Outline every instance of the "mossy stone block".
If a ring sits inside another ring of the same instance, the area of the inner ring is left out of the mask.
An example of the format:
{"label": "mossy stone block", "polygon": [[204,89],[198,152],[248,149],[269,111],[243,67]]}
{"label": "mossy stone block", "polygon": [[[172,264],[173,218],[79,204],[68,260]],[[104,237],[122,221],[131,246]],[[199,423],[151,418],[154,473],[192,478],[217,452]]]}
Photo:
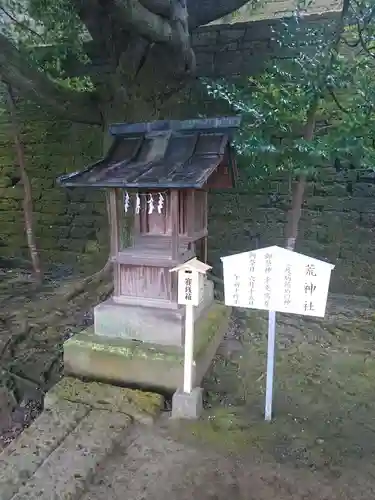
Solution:
{"label": "mossy stone block", "polygon": [[72,402],[83,404],[95,409],[101,409],[123,413],[128,415],[144,423],[152,423],[154,419],[158,416],[163,405],[163,398],[160,394],[115,386],[98,382],[85,382],[76,378],[70,377],[63,377],[47,394],[44,401],[45,408],[52,407],[60,400],[66,400]]}
{"label": "mossy stone block", "polygon": [[[174,391],[183,384],[183,370],[184,356],[182,347],[161,345],[95,335],[92,327],[67,340],[64,345],[64,368],[67,375],[73,375],[99,381],[104,381],[118,384],[129,383],[143,387]],[[228,327],[231,310],[223,305],[215,302],[202,316],[196,323],[195,337],[200,340],[195,343],[194,356],[195,365],[193,371],[194,385],[199,386],[210,366],[211,362]]]}

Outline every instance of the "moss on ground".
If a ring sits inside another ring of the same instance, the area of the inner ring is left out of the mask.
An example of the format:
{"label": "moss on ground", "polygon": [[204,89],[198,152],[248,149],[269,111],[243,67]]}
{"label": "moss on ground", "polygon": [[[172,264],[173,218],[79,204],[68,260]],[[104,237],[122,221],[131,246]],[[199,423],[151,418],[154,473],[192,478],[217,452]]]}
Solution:
{"label": "moss on ground", "polygon": [[[339,322],[335,320],[333,325],[304,323],[300,337],[287,348],[279,348],[277,353],[274,406],[274,420],[270,423],[264,422],[263,411],[265,387],[266,336],[264,319],[250,315],[244,337],[243,351],[228,359],[218,355],[205,385],[208,391],[207,408],[201,421],[184,424],[184,428],[176,423],[175,431],[178,435],[231,452],[250,452],[311,470],[321,470],[328,474],[341,475],[346,469],[360,467],[366,460],[366,465],[375,464],[375,401],[373,396],[375,385],[375,353],[371,348],[375,328],[374,313],[369,313],[364,316],[344,320],[342,330]],[[284,330],[281,329],[277,344],[282,345]],[[313,325],[317,329],[310,338],[302,333],[312,332]]]}
{"label": "moss on ground", "polygon": [[194,352],[195,358],[198,358],[205,350],[214,337],[218,330],[223,328],[223,324],[228,322],[231,309],[224,305],[219,303],[215,303],[214,307],[211,308],[207,315],[202,318],[196,326]]}

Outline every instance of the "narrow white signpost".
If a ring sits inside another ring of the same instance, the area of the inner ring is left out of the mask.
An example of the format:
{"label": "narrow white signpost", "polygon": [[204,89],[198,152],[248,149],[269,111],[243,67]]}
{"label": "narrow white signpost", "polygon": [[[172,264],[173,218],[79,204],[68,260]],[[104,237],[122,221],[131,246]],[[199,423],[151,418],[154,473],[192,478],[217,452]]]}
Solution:
{"label": "narrow white signpost", "polygon": [[270,421],[272,417],[272,411],[274,367],[276,336],[276,312],[292,313],[309,316],[324,317],[331,273],[335,265],[275,246],[237,254],[222,258],[224,277],[225,304],[229,306],[258,309],[269,311],[268,332],[267,363],[265,413],[265,420]]}
{"label": "narrow white signpost", "polygon": [[205,281],[206,279],[206,272],[212,267],[207,265],[195,258],[190,260],[170,270],[170,272],[178,272],[178,303],[186,306],[185,311],[185,336],[184,359],[184,383],[183,388],[184,392],[190,394],[193,388],[194,341],[194,306],[198,306],[203,299]]}
{"label": "narrow white signpost", "polygon": [[276,341],[276,311],[269,311],[268,330],[267,360],[266,379],[266,389],[265,412],[265,420],[270,421],[272,417],[273,386],[274,374],[275,351]]}

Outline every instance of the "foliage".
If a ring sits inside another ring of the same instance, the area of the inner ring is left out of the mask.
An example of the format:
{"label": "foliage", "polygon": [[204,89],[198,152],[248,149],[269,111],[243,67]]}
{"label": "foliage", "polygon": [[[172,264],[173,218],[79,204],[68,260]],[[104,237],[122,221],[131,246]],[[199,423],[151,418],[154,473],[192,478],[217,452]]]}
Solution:
{"label": "foliage", "polygon": [[74,78],[68,77],[64,69],[64,65],[69,58],[73,58],[83,64],[89,64],[89,59],[84,50],[83,42],[88,39],[88,34],[73,8],[70,0],[3,0],[0,10],[3,30],[7,35],[27,56],[40,70],[47,72],[52,79],[75,90],[92,90],[92,83],[88,77]]}
{"label": "foliage", "polygon": [[[259,76],[241,79],[233,83],[222,81],[203,81],[210,96],[228,103],[233,110],[242,114],[244,125],[237,145],[239,150],[250,162],[252,175],[259,178],[280,170],[287,170],[296,174],[314,175],[315,167],[336,159],[345,164],[363,168],[372,168],[375,158],[374,116],[373,111],[375,92],[373,80],[374,59],[370,53],[362,48],[353,53],[353,46],[348,51],[348,45],[355,43],[355,37],[360,32],[358,27],[342,24],[336,20],[323,26],[305,28],[306,24],[301,24],[301,16],[298,10],[295,16],[283,24],[283,32],[274,33],[273,41],[279,55],[293,51],[293,57],[281,58],[265,67],[264,72]],[[319,104],[316,111],[316,125],[312,139],[306,140],[304,133],[309,113],[314,102]],[[366,25],[366,40],[371,39],[373,24],[370,20]]]}

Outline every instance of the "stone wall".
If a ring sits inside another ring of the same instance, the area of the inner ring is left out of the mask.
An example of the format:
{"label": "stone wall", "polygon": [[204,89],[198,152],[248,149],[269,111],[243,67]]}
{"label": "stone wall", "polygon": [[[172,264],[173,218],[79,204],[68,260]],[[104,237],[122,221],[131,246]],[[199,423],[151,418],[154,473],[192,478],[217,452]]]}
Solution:
{"label": "stone wall", "polygon": [[[104,198],[102,192],[89,192],[77,189],[69,191],[55,185],[56,176],[63,172],[77,170],[99,155],[101,133],[98,129],[61,122],[35,108],[23,105],[22,116],[25,122],[23,137],[26,147],[27,166],[33,187],[35,229],[43,263],[63,264],[84,270],[90,265],[99,266],[107,256],[108,245]],[[297,250],[316,257],[326,259],[335,264],[332,288],[335,292],[371,295],[375,290],[375,183],[357,178],[355,172],[338,172],[332,167],[321,167],[317,180],[309,184],[301,222]],[[290,199],[288,179],[280,177],[256,183],[250,179],[244,161],[239,160],[240,182],[236,191],[217,192],[210,195],[209,229],[210,233],[209,257],[220,272],[220,256],[256,247],[256,239],[251,237],[259,233],[259,245],[282,244],[283,230]],[[23,191],[19,182],[19,174],[7,117],[4,113],[0,117],[0,257],[28,256],[23,223],[22,203]]]}
{"label": "stone wall", "polygon": [[[100,150],[101,132],[93,127],[73,124],[59,120],[45,113],[39,107],[22,104],[20,109],[19,120],[23,125],[23,132],[22,136],[26,153],[26,167],[32,184],[35,230],[38,244],[44,264],[62,262],[68,265],[84,266],[92,262],[97,254],[102,259],[100,248],[107,245],[107,230],[103,193],[86,193],[81,190],[67,191],[55,185],[56,178],[59,174],[80,169],[98,155]],[[0,110],[0,257],[28,257],[22,208],[23,193],[8,115],[2,106]]]}
{"label": "stone wall", "polygon": [[[246,4],[233,13],[227,15],[222,18],[211,23],[211,25],[227,23],[233,24],[240,22],[249,22],[257,20],[281,18],[288,16],[292,16],[296,9],[297,3],[295,0],[274,0],[271,2],[258,2]],[[299,7],[305,15],[311,15],[315,14],[320,15],[336,11],[341,11],[343,2],[342,0],[314,0],[306,2],[299,2]]]}
{"label": "stone wall", "polygon": [[[216,24],[200,27],[192,33],[192,44],[196,55],[198,75],[208,77],[226,77],[241,74],[246,74],[250,75],[258,73],[270,59],[276,59],[288,57],[291,53],[290,49],[283,47],[278,43],[276,33],[280,34],[286,29],[285,20],[275,19],[263,19],[255,21],[230,24]],[[313,14],[308,16],[301,22],[299,35],[302,40],[306,31],[310,30],[324,32],[328,37],[332,26],[332,21],[337,20],[338,12],[328,12],[323,15],[319,14]]]}
{"label": "stone wall", "polygon": [[[304,204],[296,251],[328,261],[336,265],[332,278],[331,289],[338,293],[349,293],[371,296],[375,291],[375,185],[372,181],[359,178],[355,172],[337,172],[335,168],[326,166],[318,169],[318,179],[308,185]],[[210,196],[210,258],[218,269],[220,265],[219,258],[227,253],[243,251],[256,248],[256,245],[265,246],[276,244],[283,244],[286,215],[290,205],[290,184],[287,178],[280,177],[257,183],[251,183],[246,177],[246,165],[241,164],[241,182],[236,193],[220,193]]]}

